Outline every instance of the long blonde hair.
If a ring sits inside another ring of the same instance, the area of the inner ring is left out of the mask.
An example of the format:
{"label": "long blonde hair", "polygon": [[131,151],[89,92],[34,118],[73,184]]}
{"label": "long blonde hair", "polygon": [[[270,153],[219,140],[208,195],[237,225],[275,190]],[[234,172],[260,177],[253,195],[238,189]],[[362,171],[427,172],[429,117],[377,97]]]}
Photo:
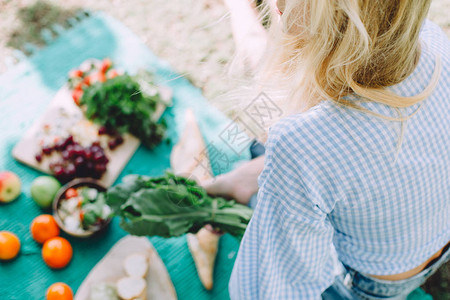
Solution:
{"label": "long blonde hair", "polygon": [[409,97],[400,96],[386,88],[402,81],[412,73],[418,62],[421,51],[419,36],[421,26],[427,14],[431,0],[287,0],[279,23],[272,6],[266,3],[263,12],[265,19],[269,21],[269,43],[256,77],[256,81],[262,91],[273,88],[285,90],[286,94],[281,102],[276,103],[282,107],[284,115],[306,110],[327,99],[342,105],[370,112],[353,101],[346,100],[345,95],[356,94],[362,99],[388,105],[396,109],[408,107],[420,102],[429,96],[438,82],[440,71],[440,64],[437,58],[434,73],[429,84],[420,94]]}

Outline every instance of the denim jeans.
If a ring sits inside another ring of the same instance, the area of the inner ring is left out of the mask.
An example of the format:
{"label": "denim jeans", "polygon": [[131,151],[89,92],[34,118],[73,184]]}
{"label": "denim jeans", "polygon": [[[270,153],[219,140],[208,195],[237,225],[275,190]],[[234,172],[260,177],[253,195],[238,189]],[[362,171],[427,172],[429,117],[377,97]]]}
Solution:
{"label": "denim jeans", "polygon": [[407,279],[395,281],[381,280],[362,274],[346,266],[343,274],[336,277],[335,283],[322,294],[322,299],[327,300],[336,300],[340,299],[347,300],[354,299],[373,300],[378,299],[401,300],[406,299],[409,294],[421,285],[445,263],[450,260],[450,247],[447,245],[440,257],[433,261],[421,272]]}

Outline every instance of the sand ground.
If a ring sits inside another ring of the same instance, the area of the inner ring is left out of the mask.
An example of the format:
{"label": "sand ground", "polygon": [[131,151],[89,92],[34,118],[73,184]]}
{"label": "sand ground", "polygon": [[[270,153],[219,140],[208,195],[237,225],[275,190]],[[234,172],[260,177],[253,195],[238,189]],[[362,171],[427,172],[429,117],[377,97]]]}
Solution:
{"label": "sand ground", "polygon": [[[74,9],[103,10],[120,20],[140,36],[143,40],[156,54],[170,62],[176,70],[190,79],[197,86],[203,89],[204,95],[210,99],[228,90],[232,87],[231,83],[224,79],[227,65],[232,57],[234,50],[234,44],[232,39],[229,16],[222,0],[178,0],[174,1],[158,0],[47,0],[48,4],[56,6],[48,10],[60,17],[43,17],[39,20],[35,20],[26,13],[18,14],[21,9],[25,10],[37,2],[37,0],[0,0],[0,67],[0,73],[4,72],[13,53],[14,46],[22,45],[29,39],[37,36],[29,31],[37,23],[42,27],[69,14]],[[434,0],[428,17],[437,23],[450,35],[450,0]]]}

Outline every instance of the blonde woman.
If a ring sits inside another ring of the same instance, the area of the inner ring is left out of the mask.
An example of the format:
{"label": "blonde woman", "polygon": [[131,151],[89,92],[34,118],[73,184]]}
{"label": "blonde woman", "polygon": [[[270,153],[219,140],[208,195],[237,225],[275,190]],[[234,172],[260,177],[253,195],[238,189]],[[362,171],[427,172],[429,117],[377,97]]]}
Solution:
{"label": "blonde woman", "polygon": [[[256,209],[244,237],[236,260],[229,287],[231,299],[382,299],[403,299],[450,258],[450,140],[450,42],[438,27],[425,19],[431,0],[278,0],[279,17],[271,20],[266,53],[259,64],[258,86],[262,91],[281,90],[285,96],[272,98],[286,115],[270,127],[265,156],[252,161],[206,185],[210,193],[228,195],[246,203],[259,186]],[[333,247],[346,270],[339,276],[334,276]]]}

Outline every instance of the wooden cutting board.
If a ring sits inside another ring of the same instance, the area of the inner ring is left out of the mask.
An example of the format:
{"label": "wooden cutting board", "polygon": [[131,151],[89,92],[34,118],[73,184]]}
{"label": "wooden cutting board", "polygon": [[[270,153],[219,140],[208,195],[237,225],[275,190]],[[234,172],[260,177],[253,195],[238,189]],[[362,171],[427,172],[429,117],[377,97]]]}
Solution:
{"label": "wooden cutting board", "polygon": [[[85,130],[90,132],[98,126],[85,119],[81,109],[73,101],[70,91],[66,85],[58,92],[41,118],[38,119],[15,146],[12,152],[13,157],[17,160],[44,173],[51,174],[49,167],[49,161],[45,159],[40,163],[36,162],[35,155],[41,151],[41,147],[39,144],[42,138],[43,129],[45,125],[54,126],[59,124],[58,118],[67,116],[67,119],[80,119],[76,126],[82,127]],[[140,145],[140,140],[132,135],[127,134],[123,135],[124,143],[116,148],[113,152],[105,147],[105,152],[109,160],[106,172],[100,180],[104,186],[109,187],[113,184],[123,169]],[[171,103],[172,93],[170,89],[165,87],[161,87],[161,93],[165,103]],[[155,121],[159,119],[167,106],[160,104],[154,117]]]}
{"label": "wooden cutting board", "polygon": [[177,300],[176,292],[166,268],[163,262],[147,237],[126,236],[117,242],[105,256],[91,271],[80,286],[75,296],[74,300],[89,300],[91,286],[97,283],[115,283],[117,280],[125,275],[123,268],[123,261],[129,255],[136,253],[144,253],[148,255],[149,259],[149,269],[145,279],[147,282],[147,300]]}

